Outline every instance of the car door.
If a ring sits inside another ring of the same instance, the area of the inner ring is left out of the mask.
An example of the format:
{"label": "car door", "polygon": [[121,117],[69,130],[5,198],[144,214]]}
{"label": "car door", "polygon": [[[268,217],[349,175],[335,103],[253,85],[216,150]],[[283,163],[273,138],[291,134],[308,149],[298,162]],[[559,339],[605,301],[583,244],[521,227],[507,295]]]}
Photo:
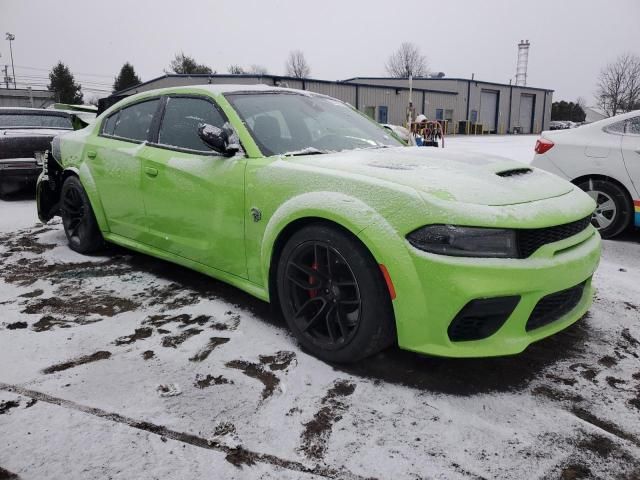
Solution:
{"label": "car door", "polygon": [[[622,142],[622,150],[625,164],[630,177],[631,181],[635,188],[636,192],[640,195],[640,115],[639,115],[628,120]],[[637,202],[638,197],[634,198]]]}
{"label": "car door", "polygon": [[221,127],[228,121],[222,112],[209,97],[175,95],[165,97],[165,103],[156,139],[144,153],[142,187],[150,244],[159,249],[235,275],[246,277],[246,263],[244,245],[244,173],[246,162],[243,154],[229,158],[216,153],[201,140],[198,134],[198,126],[203,123]]}
{"label": "car door", "polygon": [[160,104],[160,98],[155,98],[128,106],[108,116],[103,122],[98,136],[90,137],[85,150],[86,162],[91,170],[108,224],[110,232],[138,241],[144,242],[146,233],[145,213],[141,188],[141,152],[146,148],[145,143],[148,139],[154,116]]}

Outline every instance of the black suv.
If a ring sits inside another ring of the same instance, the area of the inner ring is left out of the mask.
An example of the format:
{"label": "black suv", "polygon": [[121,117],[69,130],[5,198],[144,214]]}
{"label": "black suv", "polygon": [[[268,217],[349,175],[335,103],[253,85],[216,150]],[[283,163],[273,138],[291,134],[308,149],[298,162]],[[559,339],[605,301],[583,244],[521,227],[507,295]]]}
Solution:
{"label": "black suv", "polygon": [[24,186],[30,184],[34,185],[42,168],[43,153],[50,148],[51,141],[56,136],[74,129],[74,116],[65,111],[33,108],[8,108],[0,108],[0,197],[17,191]]}

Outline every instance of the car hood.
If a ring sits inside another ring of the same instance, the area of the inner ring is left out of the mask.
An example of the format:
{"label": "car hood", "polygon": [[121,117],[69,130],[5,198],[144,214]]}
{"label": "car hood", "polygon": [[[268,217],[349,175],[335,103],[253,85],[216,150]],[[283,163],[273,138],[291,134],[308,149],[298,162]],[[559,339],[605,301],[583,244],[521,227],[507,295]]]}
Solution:
{"label": "car hood", "polygon": [[443,200],[491,206],[510,205],[535,201],[563,195],[573,190],[573,185],[554,175],[507,158],[483,154],[422,147],[400,147],[363,150],[356,150],[310,156],[285,157],[287,161],[323,169],[365,176],[413,188],[419,192]]}

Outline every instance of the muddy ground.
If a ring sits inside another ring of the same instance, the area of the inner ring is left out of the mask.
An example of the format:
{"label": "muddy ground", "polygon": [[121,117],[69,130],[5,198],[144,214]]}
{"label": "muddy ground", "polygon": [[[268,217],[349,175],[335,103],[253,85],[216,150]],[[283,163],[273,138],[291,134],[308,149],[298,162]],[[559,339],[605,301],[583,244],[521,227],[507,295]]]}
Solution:
{"label": "muddy ground", "polygon": [[59,223],[0,234],[0,478],[190,478],[198,474],[206,478],[605,478],[640,479],[640,236],[632,234],[617,242],[606,242],[603,262],[596,278],[597,293],[592,311],[573,327],[510,358],[456,360],[427,357],[392,349],[350,367],[324,364],[302,352],[269,306],[227,285],[168,263],[113,247],[90,258],[69,252]]}

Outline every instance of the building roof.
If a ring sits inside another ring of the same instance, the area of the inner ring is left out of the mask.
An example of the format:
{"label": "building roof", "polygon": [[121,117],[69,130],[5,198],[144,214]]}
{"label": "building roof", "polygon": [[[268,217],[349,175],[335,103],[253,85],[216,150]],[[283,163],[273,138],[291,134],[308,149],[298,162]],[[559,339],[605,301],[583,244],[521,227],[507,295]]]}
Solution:
{"label": "building roof", "polygon": [[[532,90],[538,90],[548,92],[552,92],[555,90],[536,87],[515,85],[516,84],[509,84],[486,81],[475,79],[470,79],[450,77],[435,78],[425,77],[414,77],[413,80],[435,81],[453,81],[472,82],[505,87],[511,87],[524,88]],[[400,80],[409,81],[409,77],[353,77],[341,81],[345,83],[350,83],[356,80]]]}
{"label": "building roof", "polygon": [[[278,81],[298,81],[303,83],[308,82],[354,86],[356,85],[364,87],[377,88],[394,88],[398,90],[408,90],[408,87],[400,86],[388,86],[372,84],[357,84],[346,81],[336,81],[307,78],[302,78],[265,74],[267,75],[253,74],[165,74],[128,88],[115,92],[113,92],[111,96],[129,95],[131,91],[135,91],[138,88],[166,78],[200,78],[204,79],[213,78],[240,78],[271,79],[273,82]],[[457,95],[457,92],[442,90],[419,88],[413,88],[413,90],[419,92],[423,91],[431,93],[438,93],[452,95]]]}

